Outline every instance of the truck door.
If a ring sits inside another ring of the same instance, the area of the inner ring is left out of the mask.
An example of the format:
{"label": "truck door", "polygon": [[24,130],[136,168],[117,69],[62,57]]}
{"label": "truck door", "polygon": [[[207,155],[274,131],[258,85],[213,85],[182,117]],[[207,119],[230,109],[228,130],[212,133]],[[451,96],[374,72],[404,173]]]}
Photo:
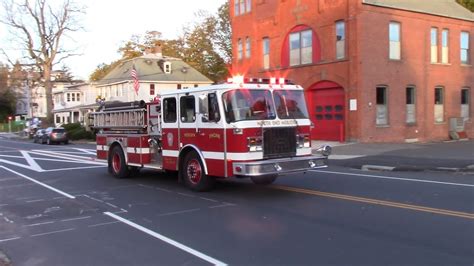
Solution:
{"label": "truck door", "polygon": [[209,175],[216,176],[225,176],[225,158],[224,154],[225,150],[224,143],[224,126],[220,111],[217,93],[213,92],[206,92],[199,95],[198,104],[199,109],[196,124],[197,140],[204,154]]}
{"label": "truck door", "polygon": [[161,142],[162,146],[163,164],[163,168],[167,170],[178,170],[177,166],[179,150],[179,138],[177,104],[177,96],[170,96],[168,97],[164,97],[162,103],[162,122],[162,138]]}

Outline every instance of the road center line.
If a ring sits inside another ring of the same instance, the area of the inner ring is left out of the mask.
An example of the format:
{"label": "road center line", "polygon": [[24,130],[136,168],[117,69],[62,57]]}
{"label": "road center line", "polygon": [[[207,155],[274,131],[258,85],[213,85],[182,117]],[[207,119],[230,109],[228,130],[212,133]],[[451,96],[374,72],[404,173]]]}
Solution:
{"label": "road center line", "polygon": [[4,169],[13,173],[17,175],[35,183],[46,188],[58,193],[66,197],[71,199],[75,199],[75,197],[69,194],[59,190],[55,188],[41,182],[27,176],[15,171],[4,166],[0,166],[0,168]]}
{"label": "road center line", "polygon": [[3,242],[5,242],[19,239],[22,237],[12,237],[14,238],[4,239],[0,239],[0,243]]}
{"label": "road center line", "polygon": [[434,181],[430,180],[413,179],[409,178],[392,177],[375,175],[351,173],[338,172],[321,170],[310,170],[313,172],[332,174],[345,175],[354,176],[367,177],[383,179],[394,180],[408,181],[412,182],[429,183],[438,184],[449,185],[467,187],[474,187],[474,184],[455,183],[451,182]]}
{"label": "road center line", "polygon": [[413,210],[423,212],[433,213],[442,215],[451,216],[470,219],[474,221],[474,213],[461,212],[457,211],[427,207],[400,203],[381,200],[359,197],[340,194],[331,193],[312,190],[300,188],[284,186],[274,185],[271,188],[287,191],[319,196],[339,199],[344,200],[352,201],[385,206],[397,208]]}
{"label": "road center line", "polygon": [[104,214],[114,219],[122,222],[149,235],[161,240],[180,249],[215,265],[219,265],[222,266],[227,264],[215,259],[200,252],[184,245],[178,242],[167,237],[150,230],[142,226],[132,222],[119,216],[109,212],[104,212]]}
{"label": "road center line", "polygon": [[60,233],[71,231],[75,230],[75,228],[68,228],[70,229],[58,230],[59,231],[54,231],[43,233],[31,235],[31,237],[35,237],[48,235]]}

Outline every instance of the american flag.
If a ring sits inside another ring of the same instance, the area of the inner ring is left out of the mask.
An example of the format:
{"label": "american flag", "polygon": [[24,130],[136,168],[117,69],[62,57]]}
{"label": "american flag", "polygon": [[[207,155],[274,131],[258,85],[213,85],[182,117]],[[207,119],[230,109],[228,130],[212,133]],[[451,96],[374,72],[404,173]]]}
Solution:
{"label": "american flag", "polygon": [[131,76],[133,80],[133,87],[137,95],[138,95],[138,91],[140,86],[138,78],[138,75],[134,65],[133,66],[131,72]]}

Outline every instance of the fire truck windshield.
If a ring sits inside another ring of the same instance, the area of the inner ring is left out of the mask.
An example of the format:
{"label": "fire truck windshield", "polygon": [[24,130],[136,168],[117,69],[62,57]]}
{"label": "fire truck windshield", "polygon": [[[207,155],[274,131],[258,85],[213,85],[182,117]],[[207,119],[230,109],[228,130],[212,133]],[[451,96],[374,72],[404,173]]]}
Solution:
{"label": "fire truck windshield", "polygon": [[277,114],[280,119],[300,119],[308,118],[308,114],[303,91],[291,90],[275,90],[273,93],[273,98],[271,91],[263,89],[252,90],[244,89],[238,89],[223,93],[223,101],[226,120],[228,123],[248,120],[267,120],[275,119]]}
{"label": "fire truck windshield", "polygon": [[275,103],[278,117],[281,119],[294,119],[309,118],[308,113],[306,105],[303,91],[289,90],[274,90],[274,95]]}
{"label": "fire truck windshield", "polygon": [[229,91],[222,94],[226,120],[228,123],[247,120],[259,120],[274,119],[276,118],[275,109],[271,93],[269,90],[258,90],[239,89],[235,90]]}

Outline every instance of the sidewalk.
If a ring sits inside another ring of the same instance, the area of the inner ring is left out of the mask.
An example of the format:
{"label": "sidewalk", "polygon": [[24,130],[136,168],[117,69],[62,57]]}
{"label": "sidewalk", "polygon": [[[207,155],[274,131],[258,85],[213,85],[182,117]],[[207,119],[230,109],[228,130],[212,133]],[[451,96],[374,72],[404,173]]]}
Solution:
{"label": "sidewalk", "polygon": [[314,149],[324,144],[328,144],[333,147],[332,155],[329,156],[329,164],[366,170],[410,171],[421,171],[428,170],[443,171],[466,172],[474,172],[474,140],[463,140],[459,141],[453,141],[430,143],[345,143],[333,142],[313,141],[312,145]]}

